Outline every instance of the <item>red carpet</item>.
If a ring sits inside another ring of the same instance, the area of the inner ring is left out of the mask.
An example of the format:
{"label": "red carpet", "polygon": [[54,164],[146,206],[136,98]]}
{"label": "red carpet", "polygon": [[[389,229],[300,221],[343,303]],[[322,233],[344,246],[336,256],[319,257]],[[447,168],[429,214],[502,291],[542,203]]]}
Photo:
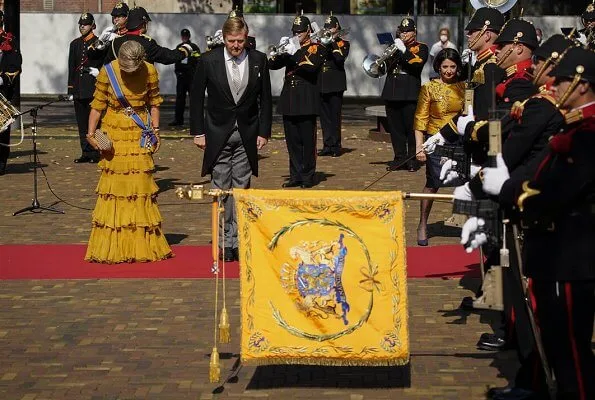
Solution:
{"label": "red carpet", "polygon": [[[209,246],[172,246],[176,257],[159,262],[110,265],[88,263],[83,260],[86,249],[86,245],[0,245],[0,279],[88,279],[111,278],[212,278],[211,270],[212,265],[211,250]],[[469,272],[478,277],[478,253],[467,254],[460,245],[451,246],[413,247],[407,249],[408,263],[408,278],[432,277],[451,278],[459,277]],[[227,277],[236,279],[239,275],[238,262],[227,263]]]}

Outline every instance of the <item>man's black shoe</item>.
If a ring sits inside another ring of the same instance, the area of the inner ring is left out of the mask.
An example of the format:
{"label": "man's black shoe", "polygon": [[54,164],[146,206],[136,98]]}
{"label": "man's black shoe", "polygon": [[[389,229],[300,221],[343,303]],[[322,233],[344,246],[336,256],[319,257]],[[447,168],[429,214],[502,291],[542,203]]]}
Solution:
{"label": "man's black shoe", "polygon": [[301,182],[292,180],[290,180],[282,184],[282,187],[285,188],[299,187],[303,184]]}
{"label": "man's black shoe", "polygon": [[308,189],[308,188],[312,188],[313,186],[314,185],[310,182],[304,182],[301,184],[301,188]]}
{"label": "man's black shoe", "polygon": [[239,261],[239,249],[237,248],[232,248],[232,250],[233,256],[235,261]]}
{"label": "man's black shoe", "polygon": [[222,260],[226,262],[232,262],[236,260],[234,254],[234,252],[232,248],[225,248],[225,254],[223,254],[223,249],[220,249],[219,252],[219,260]]}
{"label": "man's black shoe", "polygon": [[396,159],[389,162],[388,161],[388,165],[387,170],[395,171],[398,170],[402,170],[407,168],[407,163],[403,164],[405,162],[401,159]]}
{"label": "man's black shoe", "polygon": [[85,156],[84,155],[76,159],[74,159],[74,163],[89,163],[93,162],[91,157]]}
{"label": "man's black shoe", "polygon": [[170,126],[181,126],[183,125],[183,121],[177,121],[175,120],[171,122],[167,125]]}
{"label": "man's black shoe", "polygon": [[477,344],[477,348],[481,350],[490,351],[498,351],[502,350],[506,348],[506,340],[493,334],[485,333],[481,335],[481,336]]}
{"label": "man's black shoe", "polygon": [[341,149],[336,149],[338,150],[333,150],[331,153],[331,157],[336,158],[336,157],[340,157],[341,155]]}
{"label": "man's black shoe", "polygon": [[529,400],[538,399],[537,393],[526,389],[515,387],[508,387],[504,388],[490,388],[486,394],[489,399],[500,400]]}
{"label": "man's black shoe", "polygon": [[6,163],[0,163],[0,176],[5,175],[6,171]]}
{"label": "man's black shoe", "polygon": [[321,150],[317,152],[318,156],[331,156],[333,153],[334,152],[330,149],[328,148],[324,148]]}

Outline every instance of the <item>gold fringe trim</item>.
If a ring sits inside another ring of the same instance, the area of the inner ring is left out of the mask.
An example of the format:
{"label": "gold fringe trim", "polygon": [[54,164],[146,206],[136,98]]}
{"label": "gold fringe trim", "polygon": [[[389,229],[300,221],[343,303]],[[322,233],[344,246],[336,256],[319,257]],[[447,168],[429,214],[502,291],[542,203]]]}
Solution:
{"label": "gold fringe trim", "polygon": [[220,318],[219,329],[220,343],[230,343],[231,340],[230,335],[230,326],[228,314],[226,308],[223,308],[221,314]]}
{"label": "gold fringe trim", "polygon": [[221,374],[221,369],[217,347],[213,347],[210,359],[209,368],[209,379],[211,383],[219,383]]}
{"label": "gold fringe trim", "polygon": [[406,359],[363,360],[353,359],[344,359],[346,360],[328,358],[306,357],[283,357],[251,359],[246,359],[242,354],[241,359],[242,364],[253,366],[280,365],[304,365],[327,366],[332,366],[363,367],[380,367],[403,366],[410,363],[410,358],[408,355]]}

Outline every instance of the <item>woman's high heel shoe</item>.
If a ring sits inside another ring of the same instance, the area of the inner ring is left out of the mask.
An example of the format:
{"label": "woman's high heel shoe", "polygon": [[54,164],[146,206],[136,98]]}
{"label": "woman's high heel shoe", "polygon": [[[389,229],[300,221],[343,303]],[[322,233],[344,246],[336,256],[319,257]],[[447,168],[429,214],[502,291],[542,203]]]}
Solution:
{"label": "woman's high heel shoe", "polygon": [[420,239],[420,235],[419,233],[420,231],[418,227],[417,234],[417,238],[418,236],[417,242],[418,246],[422,246],[423,247],[428,246],[429,243],[427,238],[423,239]]}

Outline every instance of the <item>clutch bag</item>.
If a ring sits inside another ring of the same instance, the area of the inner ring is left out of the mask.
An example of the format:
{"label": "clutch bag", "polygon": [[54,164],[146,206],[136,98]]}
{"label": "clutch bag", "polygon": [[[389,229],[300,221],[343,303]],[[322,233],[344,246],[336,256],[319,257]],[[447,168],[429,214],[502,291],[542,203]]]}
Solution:
{"label": "clutch bag", "polygon": [[100,150],[103,151],[107,151],[111,149],[112,147],[112,142],[108,135],[100,129],[96,129],[96,130],[93,136],[95,139]]}

